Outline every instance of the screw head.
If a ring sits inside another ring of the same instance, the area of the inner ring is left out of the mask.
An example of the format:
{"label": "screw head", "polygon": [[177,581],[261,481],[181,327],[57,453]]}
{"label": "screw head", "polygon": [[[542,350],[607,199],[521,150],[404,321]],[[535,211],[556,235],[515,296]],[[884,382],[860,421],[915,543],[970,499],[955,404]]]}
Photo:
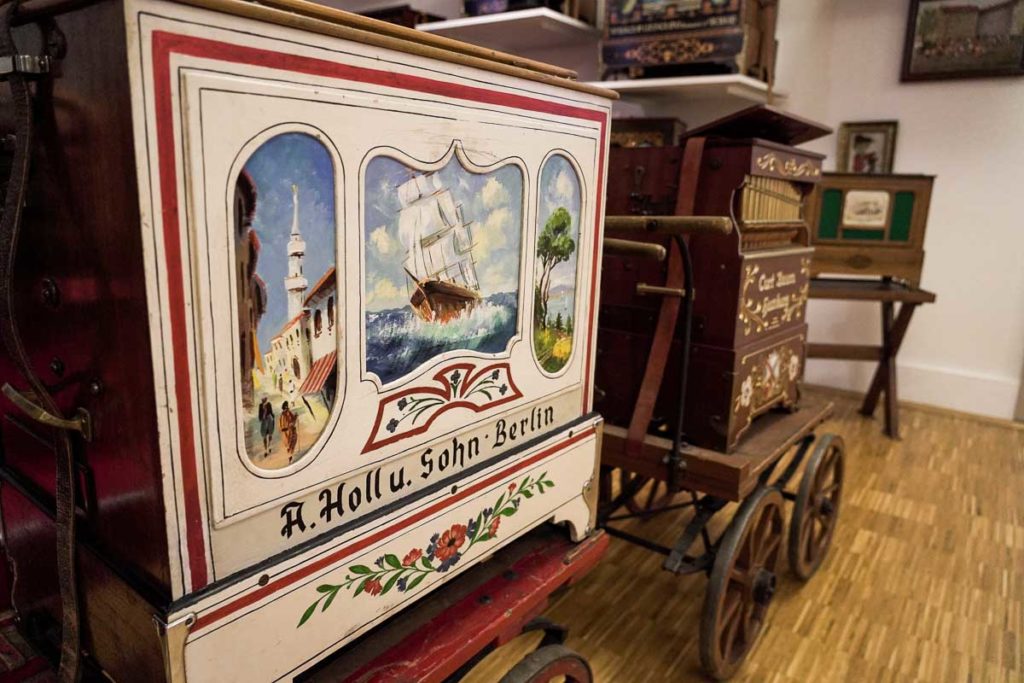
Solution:
{"label": "screw head", "polygon": [[50,278],[43,278],[41,285],[41,294],[43,302],[52,308],[56,308],[60,303],[60,291],[55,281]]}
{"label": "screw head", "polygon": [[54,357],[50,362],[49,367],[52,372],[59,377],[63,375],[65,370],[65,366],[62,360],[58,357]]}
{"label": "screw head", "polygon": [[88,386],[88,390],[91,395],[96,396],[100,395],[103,392],[104,388],[102,381],[98,378],[94,378],[89,382]]}

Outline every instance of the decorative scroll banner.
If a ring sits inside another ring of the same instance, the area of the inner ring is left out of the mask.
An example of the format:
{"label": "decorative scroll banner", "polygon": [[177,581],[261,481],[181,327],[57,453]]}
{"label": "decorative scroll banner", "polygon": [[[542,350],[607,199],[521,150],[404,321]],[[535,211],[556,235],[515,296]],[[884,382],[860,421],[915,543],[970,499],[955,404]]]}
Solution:
{"label": "decorative scroll banner", "polygon": [[505,362],[491,364],[478,369],[473,363],[461,362],[446,367],[434,374],[435,386],[419,386],[408,388],[387,397],[379,404],[376,419],[361,453],[366,453],[395,442],[426,432],[437,417],[451,409],[464,408],[479,413],[515,400],[524,396],[513,381],[509,364]]}
{"label": "decorative scroll banner", "polygon": [[821,168],[809,160],[799,164],[793,157],[788,157],[783,161],[773,153],[768,153],[758,157],[755,161],[758,168],[763,171],[767,171],[790,177],[819,177],[821,173]]}

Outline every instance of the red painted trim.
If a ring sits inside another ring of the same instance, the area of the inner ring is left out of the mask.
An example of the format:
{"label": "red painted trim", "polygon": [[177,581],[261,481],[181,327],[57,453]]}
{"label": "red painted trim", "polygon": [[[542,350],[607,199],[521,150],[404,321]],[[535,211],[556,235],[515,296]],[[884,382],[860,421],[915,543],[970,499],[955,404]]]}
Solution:
{"label": "red painted trim", "polygon": [[545,459],[550,456],[593,435],[596,430],[591,427],[575,435],[464,489],[414,513],[407,518],[389,525],[344,547],[338,549],[296,569],[295,571],[241,596],[234,601],[200,616],[195,624],[194,631],[198,631],[278,591],[291,585],[399,532],[408,527],[426,519],[479,492],[490,488],[502,480]]}
{"label": "red painted trim", "polygon": [[155,34],[153,38],[154,104],[156,115],[156,128],[163,231],[174,372],[174,388],[179,435],[180,465],[182,480],[190,584],[195,591],[208,583],[204,531],[202,522],[192,408],[191,374],[189,365],[183,267],[179,226],[176,165],[170,71],[170,47],[166,45],[166,34]]}
{"label": "red painted trim", "polygon": [[[523,395],[513,380],[509,363],[503,362],[489,365],[482,368],[474,374],[475,366],[469,363],[458,363],[448,366],[434,374],[433,379],[441,384],[444,388],[418,386],[409,388],[394,394],[379,402],[376,418],[367,441],[362,450],[362,454],[375,450],[389,444],[424,433],[439,416],[452,409],[459,408],[468,408],[477,414],[521,398]],[[385,408],[406,396],[425,393],[431,394],[450,402],[441,406],[425,420],[423,424],[416,428],[390,436],[379,441],[375,440],[381,425]],[[465,379],[459,386],[459,398],[463,397],[470,386],[481,376],[502,367],[506,370],[510,392],[508,396],[480,405],[464,400],[450,401],[453,397],[447,375],[451,370],[462,369],[466,371]]]}
{"label": "red painted trim", "polygon": [[[170,314],[175,397],[177,410],[188,558],[192,591],[208,584],[205,541],[199,497],[199,484],[191,400],[192,389],[188,355],[183,267],[179,230],[174,113],[172,108],[170,59],[172,53],[203,58],[428,93],[434,95],[593,121],[600,124],[600,140],[595,227],[600,223],[607,121],[607,112],[532,97],[410,75],[364,68],[308,57],[153,30],[152,41],[159,179]],[[589,411],[589,398],[597,267],[600,245],[596,238],[591,276],[592,286],[582,410]]]}

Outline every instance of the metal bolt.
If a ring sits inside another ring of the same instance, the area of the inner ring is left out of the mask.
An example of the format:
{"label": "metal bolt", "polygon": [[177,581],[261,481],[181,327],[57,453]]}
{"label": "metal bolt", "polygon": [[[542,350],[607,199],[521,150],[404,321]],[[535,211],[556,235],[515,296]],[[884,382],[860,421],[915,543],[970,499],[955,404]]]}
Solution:
{"label": "metal bolt", "polygon": [[60,291],[55,281],[50,278],[44,278],[42,281],[42,289],[41,293],[43,302],[51,307],[56,308],[60,303]]}
{"label": "metal bolt", "polygon": [[269,582],[270,578],[268,574],[264,574],[259,577],[258,582],[258,586],[266,586]]}
{"label": "metal bolt", "polygon": [[453,485],[450,490],[452,495],[456,494],[456,493],[458,489],[457,485]]}
{"label": "metal bolt", "polygon": [[88,390],[91,395],[96,396],[100,395],[104,391],[104,386],[101,380],[97,378],[93,378],[88,385]]}
{"label": "metal bolt", "polygon": [[65,370],[65,366],[62,360],[58,357],[54,357],[50,362],[49,367],[52,372],[59,377],[63,375]]}
{"label": "metal bolt", "polygon": [[482,605],[486,605],[491,603],[493,601],[492,600],[491,596],[487,595],[483,595],[478,599],[478,603]]}

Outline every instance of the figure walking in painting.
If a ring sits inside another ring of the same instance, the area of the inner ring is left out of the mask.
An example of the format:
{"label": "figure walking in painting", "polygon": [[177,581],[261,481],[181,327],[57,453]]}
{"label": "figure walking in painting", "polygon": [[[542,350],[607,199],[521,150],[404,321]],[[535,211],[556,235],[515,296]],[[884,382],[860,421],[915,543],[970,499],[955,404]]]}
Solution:
{"label": "figure walking in painting", "polygon": [[265,395],[260,401],[258,416],[264,449],[264,457],[269,456],[270,446],[274,432],[275,426],[275,415],[271,403]]}
{"label": "figure walking in painting", "polygon": [[287,451],[289,455],[289,464],[294,454],[297,443],[298,436],[297,425],[297,416],[290,409],[289,404],[286,400],[282,405],[282,411],[279,417],[279,429],[285,442]]}

